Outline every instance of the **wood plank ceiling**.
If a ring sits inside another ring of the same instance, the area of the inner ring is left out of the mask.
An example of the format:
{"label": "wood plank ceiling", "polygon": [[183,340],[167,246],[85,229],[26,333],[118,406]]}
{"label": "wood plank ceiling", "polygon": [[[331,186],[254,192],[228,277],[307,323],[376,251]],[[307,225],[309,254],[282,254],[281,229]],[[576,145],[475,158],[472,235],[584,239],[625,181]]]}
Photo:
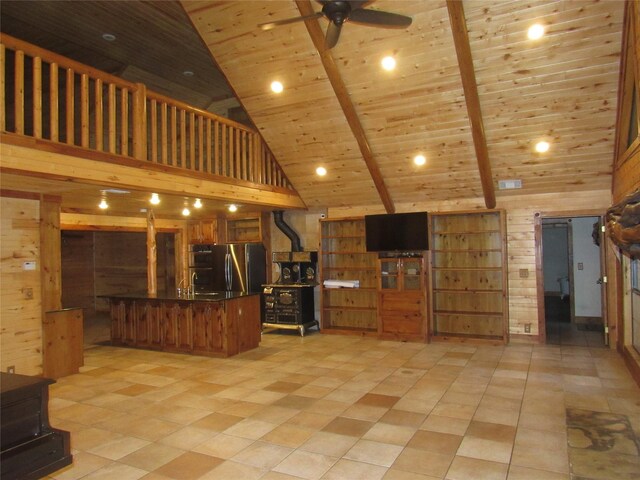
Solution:
{"label": "wood plank ceiling", "polygon": [[[574,1],[502,1],[468,0],[463,3],[493,184],[498,198],[515,193],[528,194],[610,188],[623,9],[623,2]],[[394,206],[432,200],[439,201],[486,196],[483,192],[446,1],[378,1],[367,7],[412,16],[413,24],[405,30],[386,30],[345,23],[339,44],[330,52],[346,88]],[[182,3],[203,40],[304,201],[309,207],[380,206],[384,203],[370,174],[317,50],[303,22],[262,31],[257,24],[298,16],[302,14],[293,1],[202,2],[186,0]],[[527,28],[535,22],[545,25],[546,35],[539,41],[527,40]],[[384,55],[394,55],[399,65],[391,74],[378,67]],[[497,180],[522,180],[521,190],[497,190]],[[532,147],[540,138],[549,141],[552,149],[546,154],[537,154]],[[281,80],[286,90],[278,96],[268,90],[271,80]],[[419,168],[411,160],[418,154],[426,155],[427,164]],[[316,166],[325,166],[329,173],[323,178],[313,175]],[[324,31],[326,19],[307,21],[318,22]],[[313,9],[320,10],[320,3],[312,2]]]}
{"label": "wood plank ceiling", "polygon": [[[326,30],[326,19],[295,23],[263,32],[257,24],[298,16],[308,9],[320,10],[321,4],[305,0],[141,2],[16,2],[2,1],[2,31],[134,81],[146,82],[153,89],[205,109],[235,94],[309,208],[367,206],[381,211],[408,210],[414,203],[484,197],[489,206],[491,189],[500,203],[510,195],[611,189],[611,178],[624,1],[567,0],[464,0],[463,5],[472,70],[476,78],[478,106],[468,111],[462,77],[469,81],[469,70],[461,69],[453,38],[464,25],[452,26],[448,12],[460,4],[443,0],[377,0],[366,7],[411,16],[414,22],[407,29],[391,30],[346,23],[337,47],[321,54],[313,41],[313,31]],[[480,114],[486,150],[478,155],[478,138],[473,136],[469,116]],[[539,41],[527,40],[526,31],[535,21],[545,26],[546,35]],[[399,66],[392,72],[383,71],[379,65],[384,55],[394,55]],[[497,190],[498,180],[522,180],[521,190]],[[535,154],[533,144],[543,138],[552,144],[548,154]],[[111,30],[119,36],[115,46],[95,37]],[[268,88],[273,79],[283,82],[285,91],[278,96]],[[411,162],[418,153],[428,158],[421,168]],[[314,172],[319,165],[329,170],[325,177],[317,177]],[[187,80],[181,73],[188,69],[197,73]],[[350,103],[354,119],[345,109],[344,102]],[[336,74],[346,93],[336,87]],[[362,149],[363,137],[370,151]]]}

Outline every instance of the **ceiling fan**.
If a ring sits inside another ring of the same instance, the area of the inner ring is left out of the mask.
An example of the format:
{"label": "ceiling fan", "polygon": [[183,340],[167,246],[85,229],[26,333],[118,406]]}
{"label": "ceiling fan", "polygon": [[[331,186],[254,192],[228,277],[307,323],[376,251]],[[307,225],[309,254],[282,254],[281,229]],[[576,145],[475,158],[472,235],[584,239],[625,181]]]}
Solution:
{"label": "ceiling fan", "polygon": [[372,10],[364,8],[367,4],[374,3],[370,0],[317,0],[322,6],[322,10],[314,14],[275,21],[257,25],[264,30],[269,30],[279,26],[297,22],[324,17],[330,20],[325,39],[325,47],[330,50],[337,44],[343,24],[347,21],[366,26],[389,28],[405,28],[412,24],[412,18],[398,14],[376,10]]}

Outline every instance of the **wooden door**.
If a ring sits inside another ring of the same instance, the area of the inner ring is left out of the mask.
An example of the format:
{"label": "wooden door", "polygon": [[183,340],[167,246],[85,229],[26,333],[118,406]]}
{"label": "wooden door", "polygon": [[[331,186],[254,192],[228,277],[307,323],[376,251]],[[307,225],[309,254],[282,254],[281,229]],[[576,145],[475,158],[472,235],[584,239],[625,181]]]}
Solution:
{"label": "wooden door", "polygon": [[177,319],[179,308],[177,303],[171,304],[166,303],[163,309],[162,318],[162,323],[164,326],[164,345],[165,349],[169,350],[178,349],[178,324]]}
{"label": "wooden door", "polygon": [[122,342],[127,345],[135,345],[136,341],[136,301],[131,301],[125,303],[124,307],[125,311],[124,321],[123,336]]}
{"label": "wooden door", "polygon": [[182,351],[190,352],[193,348],[193,334],[192,315],[191,304],[187,303],[178,303],[176,310],[176,318],[178,335],[177,338],[177,348]]}
{"label": "wooden door", "polygon": [[150,326],[149,317],[149,311],[150,307],[149,303],[140,301],[135,303],[135,309],[136,315],[135,322],[136,346],[145,347],[150,346],[150,339],[149,330]]}

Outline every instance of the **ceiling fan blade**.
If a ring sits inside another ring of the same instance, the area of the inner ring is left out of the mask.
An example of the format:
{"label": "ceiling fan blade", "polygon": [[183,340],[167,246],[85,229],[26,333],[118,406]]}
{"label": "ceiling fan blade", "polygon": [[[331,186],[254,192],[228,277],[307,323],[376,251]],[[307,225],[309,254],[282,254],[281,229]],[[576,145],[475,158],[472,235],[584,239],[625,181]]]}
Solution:
{"label": "ceiling fan blade", "polygon": [[313,19],[319,18],[323,16],[322,12],[318,12],[311,15],[296,17],[259,24],[258,27],[264,30],[270,30],[274,28],[279,26],[298,22]]}
{"label": "ceiling fan blade", "polygon": [[325,48],[330,49],[334,47],[337,43],[341,32],[342,25],[338,25],[333,22],[329,22],[329,25],[327,29],[325,40]]}
{"label": "ceiling fan blade", "polygon": [[349,17],[349,21],[354,23],[371,26],[391,28],[405,28],[411,25],[413,18],[402,15],[383,11],[364,9],[357,9],[350,12]]}

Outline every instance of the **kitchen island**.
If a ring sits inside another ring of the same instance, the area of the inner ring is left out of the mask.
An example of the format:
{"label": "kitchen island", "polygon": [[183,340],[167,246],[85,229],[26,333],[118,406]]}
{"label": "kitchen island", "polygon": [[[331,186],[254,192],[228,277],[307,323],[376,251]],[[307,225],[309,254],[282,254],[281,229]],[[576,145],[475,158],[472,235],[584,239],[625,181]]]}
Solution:
{"label": "kitchen island", "polygon": [[260,293],[227,292],[218,292],[185,296],[178,296],[172,292],[160,292],[154,296],[145,293],[114,295],[104,296],[110,300],[111,326],[111,341],[114,346],[125,346],[171,352],[176,352],[210,356],[226,357],[259,347],[261,335]]}

